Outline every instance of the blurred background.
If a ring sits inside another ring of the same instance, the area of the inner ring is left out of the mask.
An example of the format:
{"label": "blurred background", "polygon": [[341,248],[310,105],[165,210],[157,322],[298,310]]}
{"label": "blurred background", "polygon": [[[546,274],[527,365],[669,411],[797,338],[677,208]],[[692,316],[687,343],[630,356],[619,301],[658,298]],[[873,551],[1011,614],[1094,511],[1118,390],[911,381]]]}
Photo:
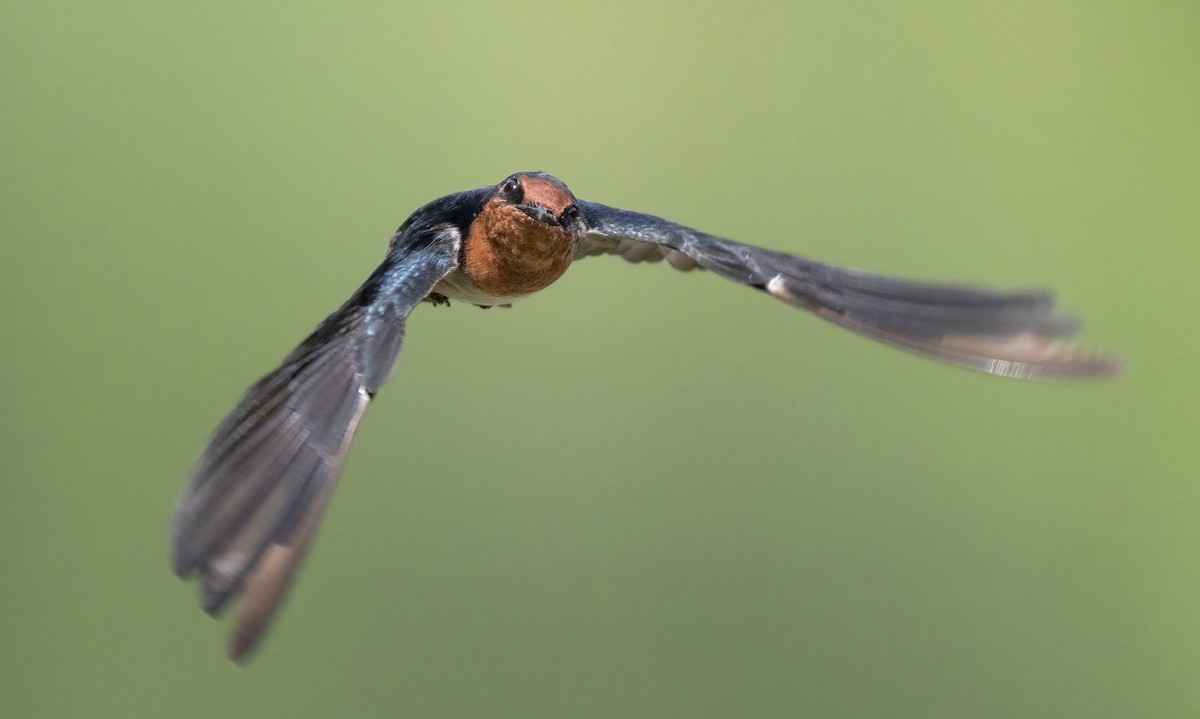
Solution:
{"label": "blurred background", "polygon": [[[1200,496],[1197,381],[1200,6],[1193,2],[645,3],[9,2],[0,13],[0,291],[1,295],[0,714],[11,717],[780,717],[1183,717],[1200,715]],[[419,307],[398,372],[368,414],[314,551],[273,635],[246,670],[224,659],[227,623],[209,620],[168,566],[168,521],[195,457],[224,413],[377,265],[393,229],[426,200],[535,168],[561,176],[580,197],[659,215],[730,237],[881,273],[1009,287],[1049,286],[1088,323],[1082,342],[1122,353],[1130,364],[1122,380],[1053,385],[1008,381],[934,364],[869,342],[718,278],[599,257],[579,264],[558,284],[511,310]]]}

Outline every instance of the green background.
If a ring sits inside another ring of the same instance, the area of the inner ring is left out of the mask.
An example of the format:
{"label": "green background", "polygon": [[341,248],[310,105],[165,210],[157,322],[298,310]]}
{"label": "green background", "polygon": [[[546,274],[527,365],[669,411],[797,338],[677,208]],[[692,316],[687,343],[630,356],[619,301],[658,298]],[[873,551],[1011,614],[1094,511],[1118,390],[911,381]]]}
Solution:
{"label": "green background", "polygon": [[[1027,2],[533,3],[5,3],[0,17],[0,291],[3,301],[0,383],[0,713],[7,717],[1151,717],[1200,716],[1200,498],[1196,364],[1200,203],[1200,4],[1182,2]],[[580,197],[659,214],[715,233],[882,273],[1001,286],[1052,286],[1088,323],[1084,343],[1121,352],[1130,365],[1120,381],[1055,385],[1007,381],[933,364],[866,341],[718,278],[597,257],[512,311],[419,307],[398,372],[369,413],[306,571],[267,645],[244,671],[223,658],[226,624],[209,621],[167,566],[171,509],[208,434],[237,398],[366,277],[405,216],[427,200],[535,168],[561,176]]]}

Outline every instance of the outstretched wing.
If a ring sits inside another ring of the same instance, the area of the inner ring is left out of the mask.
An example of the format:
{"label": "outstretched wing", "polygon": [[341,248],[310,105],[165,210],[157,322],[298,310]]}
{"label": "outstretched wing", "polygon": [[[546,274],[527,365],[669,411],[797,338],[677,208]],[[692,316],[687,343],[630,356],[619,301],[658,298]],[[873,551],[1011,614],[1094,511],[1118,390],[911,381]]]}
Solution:
{"label": "outstretched wing", "polygon": [[632,262],[665,260],[678,269],[704,268],[735,282],[749,285],[852,331],[915,353],[989,373],[1020,378],[1058,378],[1112,375],[1120,365],[1115,359],[1074,349],[1065,341],[1079,330],[1079,321],[1055,309],[1053,293],[1042,291],[997,292],[968,286],[928,284],[858,272],[702,233],[655,216],[622,210],[582,200],[577,204],[589,231],[581,243],[575,258],[601,254],[617,254]]}
{"label": "outstretched wing", "polygon": [[176,509],[172,536],[175,572],[182,578],[198,573],[202,578],[202,607],[215,615],[240,588],[243,594],[229,653],[236,661],[246,656],[266,631],[310,543],[338,479],[355,429],[374,393],[390,377],[402,345],[408,314],[456,264],[462,235],[452,226],[405,228],[396,234],[385,261],[342,307],[331,315],[271,373],[252,386],[232,413],[219,426],[194,469],[186,493]]}

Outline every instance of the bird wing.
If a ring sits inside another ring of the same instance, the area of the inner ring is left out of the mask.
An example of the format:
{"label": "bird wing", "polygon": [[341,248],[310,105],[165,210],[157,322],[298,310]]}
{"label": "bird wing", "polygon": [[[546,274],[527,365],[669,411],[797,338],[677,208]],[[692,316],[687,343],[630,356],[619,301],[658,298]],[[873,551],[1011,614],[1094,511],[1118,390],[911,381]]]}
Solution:
{"label": "bird wing", "polygon": [[1078,320],[1056,309],[1052,292],[1037,290],[1001,292],[963,285],[929,284],[865,273],[709,235],[651,215],[580,201],[577,206],[589,230],[580,243],[575,259],[600,254],[619,255],[631,262],[666,260],[677,269],[705,268],[727,279],[750,286],[857,333],[918,354],[992,374],[1024,378],[1062,378],[1107,376],[1120,367],[1115,358],[1082,351],[1066,343],[1081,327]]}
{"label": "bird wing", "polygon": [[330,316],[273,371],[251,387],[231,414],[220,424],[197,463],[174,516],[172,536],[175,572],[182,578],[198,573],[202,578],[201,603],[206,612],[216,615],[240,588],[242,596],[229,654],[237,661],[246,656],[268,628],[311,541],[340,474],[355,429],[374,393],[390,376],[402,346],[408,314],[457,263],[462,234],[454,225],[420,226],[405,224],[393,239],[386,259],[352,297]]}

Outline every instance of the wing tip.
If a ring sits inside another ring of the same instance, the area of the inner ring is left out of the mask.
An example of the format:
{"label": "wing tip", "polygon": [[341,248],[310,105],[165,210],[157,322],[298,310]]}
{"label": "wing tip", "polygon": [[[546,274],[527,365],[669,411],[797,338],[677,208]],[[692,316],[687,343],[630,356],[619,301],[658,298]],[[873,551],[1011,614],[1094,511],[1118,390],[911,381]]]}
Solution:
{"label": "wing tip", "polygon": [[239,626],[235,631],[231,633],[229,643],[227,647],[227,657],[234,664],[240,667],[246,666],[252,658],[261,638],[262,633],[249,633],[241,631]]}
{"label": "wing tip", "polygon": [[236,588],[216,588],[210,575],[206,575],[201,591],[201,599],[200,604],[203,611],[210,616],[215,618],[220,615]]}
{"label": "wing tip", "polygon": [[1041,374],[1031,378],[1036,379],[1067,380],[1099,380],[1119,378],[1124,375],[1127,369],[1127,364],[1124,358],[1110,354],[1085,350],[1076,350],[1072,355],[1072,361],[1064,366],[1060,372],[1052,366]]}

